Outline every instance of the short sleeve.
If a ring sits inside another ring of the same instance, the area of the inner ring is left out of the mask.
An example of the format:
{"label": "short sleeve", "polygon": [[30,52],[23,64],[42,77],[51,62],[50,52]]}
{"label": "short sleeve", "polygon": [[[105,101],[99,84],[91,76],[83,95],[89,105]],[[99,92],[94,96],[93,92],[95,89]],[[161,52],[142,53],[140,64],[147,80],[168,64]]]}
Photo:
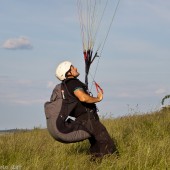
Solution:
{"label": "short sleeve", "polygon": [[84,89],[84,84],[80,81],[77,79],[72,79],[68,80],[68,82],[66,84],[68,89],[70,93],[74,95],[74,92],[79,89],[85,90]]}

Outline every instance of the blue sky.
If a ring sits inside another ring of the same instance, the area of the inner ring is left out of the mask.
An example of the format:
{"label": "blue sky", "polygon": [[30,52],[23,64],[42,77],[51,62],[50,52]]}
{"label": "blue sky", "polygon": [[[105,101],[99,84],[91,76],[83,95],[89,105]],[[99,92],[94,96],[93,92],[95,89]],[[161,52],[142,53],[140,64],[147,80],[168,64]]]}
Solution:
{"label": "blue sky", "polygon": [[[76,0],[31,0],[27,1],[19,0],[5,0],[0,2],[0,129],[21,128],[46,127],[43,105],[45,101],[49,100],[54,85],[60,83],[55,77],[55,71],[57,64],[64,60],[70,60],[78,69],[81,74],[79,79],[84,81],[84,63],[82,53],[82,43],[78,18]],[[112,114],[113,117],[121,116],[138,112],[149,112],[159,108],[161,100],[165,95],[170,94],[170,69],[169,65],[170,61],[170,0],[159,0],[121,0],[120,4],[101,57],[95,79],[104,90],[104,98],[102,102],[98,104],[101,116]],[[95,87],[91,91],[96,95]],[[108,8],[108,13],[105,17],[110,17]],[[93,75],[94,67],[91,72]],[[99,35],[103,34],[102,30]]]}

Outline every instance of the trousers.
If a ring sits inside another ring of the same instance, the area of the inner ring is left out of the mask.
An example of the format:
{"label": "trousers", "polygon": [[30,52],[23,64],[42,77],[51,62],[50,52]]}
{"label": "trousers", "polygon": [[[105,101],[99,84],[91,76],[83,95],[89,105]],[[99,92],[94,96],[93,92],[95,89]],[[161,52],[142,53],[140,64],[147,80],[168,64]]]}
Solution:
{"label": "trousers", "polygon": [[89,139],[90,145],[91,145],[89,150],[92,155],[96,157],[103,157],[103,156],[108,154],[112,154],[115,152],[117,152],[117,149],[115,144],[104,125],[101,123],[97,114],[98,113],[89,113],[89,114],[88,118],[81,118],[81,120],[80,120],[82,125],[86,130],[88,132],[92,135],[91,136]]}

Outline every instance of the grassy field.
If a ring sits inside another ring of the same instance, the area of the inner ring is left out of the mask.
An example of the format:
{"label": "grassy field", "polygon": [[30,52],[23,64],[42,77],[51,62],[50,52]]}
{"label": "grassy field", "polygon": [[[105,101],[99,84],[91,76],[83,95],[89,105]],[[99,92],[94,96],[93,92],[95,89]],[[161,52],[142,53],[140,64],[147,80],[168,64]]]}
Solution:
{"label": "grassy field", "polygon": [[90,161],[90,156],[88,153],[89,144],[87,140],[82,142],[71,144],[63,144],[53,140],[53,139],[48,133],[46,129],[36,129],[29,131],[12,133],[0,136],[0,170],[4,169],[31,170],[111,170],[170,170],[170,111],[163,111],[140,115],[134,115],[113,119],[101,120],[106,127],[111,135],[116,141],[121,157],[117,158],[113,155],[109,157],[105,157],[100,163]]}

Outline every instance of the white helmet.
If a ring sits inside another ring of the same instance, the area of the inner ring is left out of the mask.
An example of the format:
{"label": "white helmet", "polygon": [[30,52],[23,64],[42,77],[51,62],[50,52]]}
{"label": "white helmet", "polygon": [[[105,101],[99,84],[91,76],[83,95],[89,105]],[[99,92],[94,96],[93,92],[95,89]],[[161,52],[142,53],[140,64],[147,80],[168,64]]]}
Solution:
{"label": "white helmet", "polygon": [[63,81],[62,80],[66,79],[65,75],[68,70],[69,72],[70,67],[72,64],[72,63],[68,61],[63,61],[65,62],[60,63],[56,69],[56,76],[59,80]]}

